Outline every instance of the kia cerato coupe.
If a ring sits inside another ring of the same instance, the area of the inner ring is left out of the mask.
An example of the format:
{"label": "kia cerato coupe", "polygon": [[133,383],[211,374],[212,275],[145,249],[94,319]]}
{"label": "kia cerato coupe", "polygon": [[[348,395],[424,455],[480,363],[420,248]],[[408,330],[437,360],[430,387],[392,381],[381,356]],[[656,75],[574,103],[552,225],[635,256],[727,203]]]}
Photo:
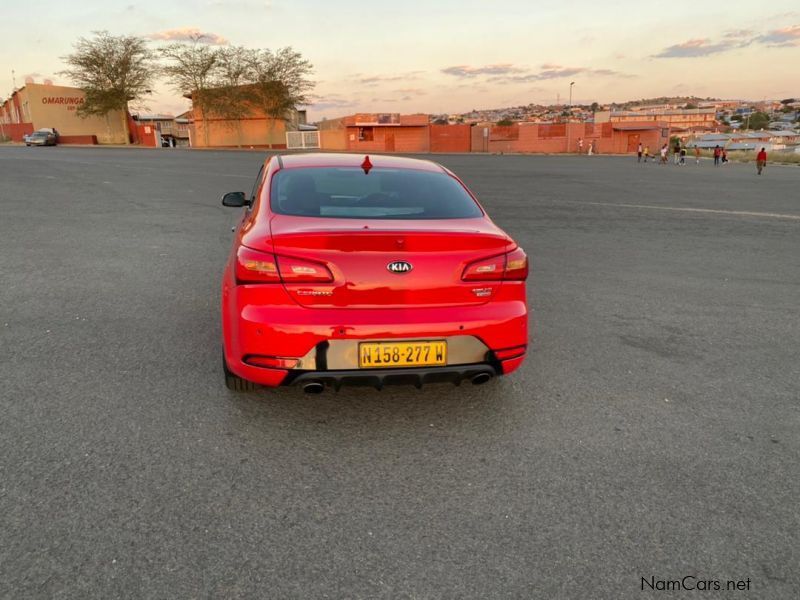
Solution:
{"label": "kia cerato coupe", "polygon": [[496,376],[512,373],[523,363],[528,342],[526,294],[527,256],[514,240],[492,222],[464,184],[450,171],[434,162],[390,156],[367,157],[345,154],[299,154],[269,157],[260,170],[250,197],[238,191],[223,195],[222,205],[244,208],[222,280],[223,367],[228,388],[246,392],[258,386],[300,385],[308,392],[321,392],[325,386],[411,384],[445,381],[483,383]]}

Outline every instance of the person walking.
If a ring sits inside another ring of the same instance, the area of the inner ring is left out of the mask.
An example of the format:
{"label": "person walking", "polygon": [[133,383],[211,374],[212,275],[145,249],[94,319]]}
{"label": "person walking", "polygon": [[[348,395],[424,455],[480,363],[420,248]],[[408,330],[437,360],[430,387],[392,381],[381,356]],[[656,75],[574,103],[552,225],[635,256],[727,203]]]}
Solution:
{"label": "person walking", "polygon": [[582,138],[579,138],[577,144],[578,142],[578,152],[579,154],[583,154],[583,152],[584,142]]}
{"label": "person walking", "polygon": [[721,155],[721,162],[724,166],[728,161],[728,157],[726,148],[722,148]]}
{"label": "person walking", "polygon": [[721,149],[719,145],[717,144],[714,149],[713,153],[714,161],[714,165],[719,167],[721,154]]}
{"label": "person walking", "polygon": [[700,159],[701,153],[700,148],[697,144],[695,147],[695,152],[696,164],[700,166]]}
{"label": "person walking", "polygon": [[644,161],[646,164],[650,155],[650,151],[649,146],[645,146],[644,149]]}
{"label": "person walking", "polygon": [[638,144],[637,152],[638,158],[637,162],[641,162],[642,161],[643,151],[643,147],[642,142]]}
{"label": "person walking", "polygon": [[681,145],[680,140],[676,140],[674,148],[673,150],[674,156],[674,164],[677,165],[679,164],[680,155],[681,151]]}
{"label": "person walking", "polygon": [[682,147],[680,151],[680,160],[679,164],[683,166],[685,165],[685,161],[686,155],[687,152],[685,147]]}
{"label": "person walking", "polygon": [[669,148],[667,144],[665,143],[662,147],[660,151],[661,159],[661,164],[663,165],[667,164],[668,160],[668,156],[667,158]]}
{"label": "person walking", "polygon": [[767,163],[767,153],[765,147],[762,147],[761,151],[758,153],[756,158],[757,174],[761,175],[763,170]]}

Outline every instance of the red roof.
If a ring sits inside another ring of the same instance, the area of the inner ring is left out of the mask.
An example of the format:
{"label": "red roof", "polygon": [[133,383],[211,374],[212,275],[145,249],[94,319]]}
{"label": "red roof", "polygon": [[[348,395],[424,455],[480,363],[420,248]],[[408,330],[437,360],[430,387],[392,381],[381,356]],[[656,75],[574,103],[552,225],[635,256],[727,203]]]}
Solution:
{"label": "red roof", "polygon": [[[284,168],[325,167],[360,167],[366,155],[361,153],[300,153],[280,155]],[[420,170],[435,172],[442,172],[443,168],[435,162],[410,158],[377,154],[368,154],[374,168],[386,168]]]}

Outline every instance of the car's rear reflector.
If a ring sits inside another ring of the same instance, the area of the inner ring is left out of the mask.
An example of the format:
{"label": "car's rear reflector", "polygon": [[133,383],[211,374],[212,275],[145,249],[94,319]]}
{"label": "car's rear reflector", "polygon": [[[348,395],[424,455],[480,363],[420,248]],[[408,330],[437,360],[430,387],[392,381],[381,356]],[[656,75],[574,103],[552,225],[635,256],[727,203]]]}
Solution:
{"label": "car's rear reflector", "polygon": [[243,362],[250,365],[258,367],[282,369],[293,369],[298,363],[300,359],[292,358],[286,358],[269,356],[253,355],[249,355],[244,358]]}
{"label": "car's rear reflector", "polygon": [[507,360],[519,357],[524,355],[526,351],[526,345],[519,346],[505,349],[498,350],[494,350],[494,355],[497,360]]}

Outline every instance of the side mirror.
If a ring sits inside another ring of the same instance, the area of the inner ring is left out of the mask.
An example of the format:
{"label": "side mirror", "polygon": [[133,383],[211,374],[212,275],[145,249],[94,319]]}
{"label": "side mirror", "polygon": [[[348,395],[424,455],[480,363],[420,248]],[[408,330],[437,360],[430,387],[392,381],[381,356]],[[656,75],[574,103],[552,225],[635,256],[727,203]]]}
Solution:
{"label": "side mirror", "polygon": [[230,207],[240,207],[249,206],[250,204],[246,197],[244,192],[230,192],[223,195],[221,201],[223,206]]}

